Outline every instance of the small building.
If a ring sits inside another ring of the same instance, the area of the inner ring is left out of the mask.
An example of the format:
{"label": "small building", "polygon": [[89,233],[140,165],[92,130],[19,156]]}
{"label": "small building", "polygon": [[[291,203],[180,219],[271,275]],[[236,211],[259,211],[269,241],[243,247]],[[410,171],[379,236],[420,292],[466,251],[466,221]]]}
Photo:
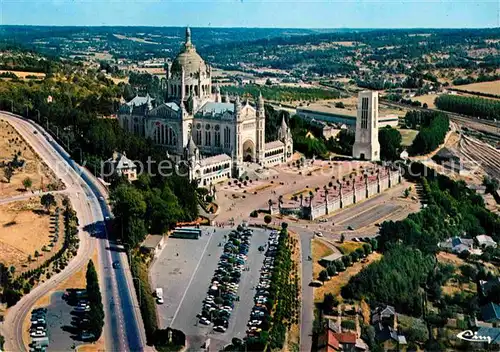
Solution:
{"label": "small building", "polygon": [[137,180],[137,167],[133,161],[127,158],[125,152],[121,153],[117,152],[114,152],[112,158],[108,159],[106,162],[107,169],[106,172],[108,176],[115,175],[119,177],[125,177],[129,182]]}
{"label": "small building", "polygon": [[474,240],[470,239],[457,237],[453,237],[448,239],[445,241],[439,243],[438,246],[444,250],[450,251],[450,252],[458,254],[464,252],[468,252],[475,255],[481,255],[482,251],[474,248]]}
{"label": "small building", "polygon": [[400,347],[406,345],[407,343],[405,336],[398,334],[398,324],[397,313],[394,307],[389,305],[376,308],[372,313],[372,317],[371,322],[374,327],[377,341],[383,344],[384,350],[392,350],[397,349],[398,351]]}
{"label": "small building", "polygon": [[163,248],[163,244],[164,246],[165,239],[163,235],[153,235],[149,234],[146,238],[141,245],[141,249],[146,252],[147,252],[154,255],[152,256],[157,256],[161,251]]}
{"label": "small building", "polygon": [[499,323],[500,321],[500,305],[497,304],[492,302],[489,302],[481,307],[481,312],[482,320],[489,323]]}
{"label": "small building", "polygon": [[341,259],[343,255],[340,253],[334,253],[332,254],[322,258],[319,260],[320,264],[324,266],[328,266],[337,261]]}
{"label": "small building", "polygon": [[497,243],[491,237],[487,235],[480,235],[476,236],[476,239],[479,247],[483,249],[487,247],[491,247],[495,248],[497,247]]}

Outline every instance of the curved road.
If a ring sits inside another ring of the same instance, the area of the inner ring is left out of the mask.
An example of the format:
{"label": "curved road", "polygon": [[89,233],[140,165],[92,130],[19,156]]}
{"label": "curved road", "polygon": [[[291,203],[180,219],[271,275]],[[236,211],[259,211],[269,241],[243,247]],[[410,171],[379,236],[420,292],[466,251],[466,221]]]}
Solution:
{"label": "curved road", "polygon": [[[59,283],[65,280],[85,266],[97,246],[100,283],[105,312],[104,332],[107,351],[140,351],[146,348],[144,329],[126,256],[124,252],[113,250],[107,237],[105,222],[111,215],[105,199],[107,195],[98,182],[89,172],[75,163],[59,144],[49,137],[41,127],[32,122],[8,113],[2,113],[0,117],[10,123],[34,149],[44,161],[66,185],[68,194],[79,220],[80,247],[77,255],[69,264],[64,271],[34,289],[9,310],[5,320],[3,332],[6,337],[6,351],[22,351],[26,350],[22,337],[24,319],[38,299],[44,296]],[[120,269],[112,269],[112,262],[120,262]]]}

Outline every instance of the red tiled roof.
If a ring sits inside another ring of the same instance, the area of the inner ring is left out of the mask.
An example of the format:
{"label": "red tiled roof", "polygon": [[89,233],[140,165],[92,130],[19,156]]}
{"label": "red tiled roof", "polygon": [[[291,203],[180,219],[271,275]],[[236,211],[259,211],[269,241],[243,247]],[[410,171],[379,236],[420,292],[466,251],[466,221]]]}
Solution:
{"label": "red tiled roof", "polygon": [[330,346],[338,350],[340,346],[339,344],[339,340],[336,338],[335,333],[334,333],[330,330],[328,330],[328,346]]}
{"label": "red tiled roof", "polygon": [[356,334],[354,333],[332,333],[338,342],[342,343],[342,344],[346,343],[347,344],[355,344],[356,342]]}

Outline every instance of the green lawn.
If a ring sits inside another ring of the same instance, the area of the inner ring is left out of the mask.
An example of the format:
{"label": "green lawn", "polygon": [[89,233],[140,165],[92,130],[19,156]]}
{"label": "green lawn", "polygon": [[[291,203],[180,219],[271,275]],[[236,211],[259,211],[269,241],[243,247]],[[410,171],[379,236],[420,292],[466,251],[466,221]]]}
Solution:
{"label": "green lawn", "polygon": [[399,129],[399,131],[402,137],[402,146],[406,146],[406,147],[410,146],[418,133],[418,131],[417,130],[405,129]]}

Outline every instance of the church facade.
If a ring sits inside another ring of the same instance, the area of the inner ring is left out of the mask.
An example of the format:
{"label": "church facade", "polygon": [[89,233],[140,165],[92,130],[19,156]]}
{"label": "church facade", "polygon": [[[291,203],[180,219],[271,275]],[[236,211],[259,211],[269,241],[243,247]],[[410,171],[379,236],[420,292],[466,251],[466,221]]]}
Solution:
{"label": "church facade", "polygon": [[293,153],[293,144],[291,132],[285,121],[282,121],[278,134],[278,140],[265,143],[265,116],[264,101],[261,94],[253,105],[246,101],[241,101],[240,97],[221,96],[219,87],[213,87],[211,77],[212,69],[199,55],[191,41],[191,32],[187,27],[185,42],[180,52],[172,63],[166,67],[166,102],[155,107],[151,96],[136,97],[119,108],[118,118],[120,126],[126,130],[140,136],[151,139],[155,144],[165,148],[174,161],[187,163],[189,167],[189,176],[191,180],[197,179],[203,187],[233,177],[240,177],[244,172],[246,163],[256,163],[262,166],[272,166],[290,161]]}

